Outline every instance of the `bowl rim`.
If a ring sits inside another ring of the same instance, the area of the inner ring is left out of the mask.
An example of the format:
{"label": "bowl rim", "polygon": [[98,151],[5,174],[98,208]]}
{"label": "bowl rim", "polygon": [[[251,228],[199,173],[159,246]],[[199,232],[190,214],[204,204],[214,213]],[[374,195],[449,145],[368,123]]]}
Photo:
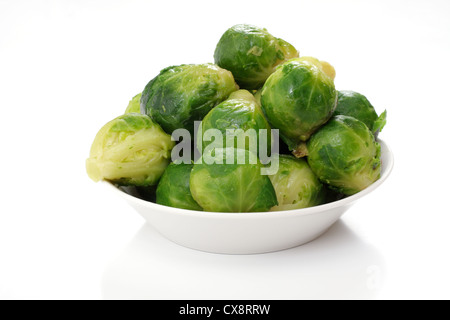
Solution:
{"label": "bowl rim", "polygon": [[112,182],[106,181],[102,181],[107,187],[119,193],[121,197],[130,202],[134,202],[136,205],[147,207],[156,211],[173,214],[180,214],[198,217],[220,219],[238,219],[271,218],[281,218],[285,217],[309,215],[331,210],[343,206],[348,205],[370,193],[379,187],[389,176],[393,170],[394,162],[393,153],[385,141],[378,139],[377,142],[381,145],[382,157],[387,160],[382,163],[383,168],[382,173],[379,179],[367,188],[353,195],[340,200],[312,207],[306,208],[282,211],[254,212],[236,213],[238,212],[220,212],[198,211],[169,207],[141,199],[133,196],[116,187]]}

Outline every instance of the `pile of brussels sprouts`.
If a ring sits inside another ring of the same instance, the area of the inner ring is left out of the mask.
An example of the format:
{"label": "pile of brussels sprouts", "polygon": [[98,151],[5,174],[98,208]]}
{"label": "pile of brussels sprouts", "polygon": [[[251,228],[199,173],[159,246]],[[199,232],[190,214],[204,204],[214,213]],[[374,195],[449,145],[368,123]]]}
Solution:
{"label": "pile of brussels sprouts", "polygon": [[[386,123],[386,111],[379,116],[365,95],[350,91],[337,91],[334,84],[335,70],[329,63],[310,57],[299,57],[299,52],[289,43],[273,36],[265,29],[249,25],[236,25],[226,31],[219,40],[214,55],[215,64],[183,65],[165,68],[149,82],[143,91],[132,99],[125,113],[105,125],[96,136],[86,165],[88,174],[94,181],[107,180],[121,187],[133,188],[139,197],[163,205],[189,210],[221,212],[258,212],[300,209],[326,203],[357,193],[379,179],[381,169],[380,146],[375,139]],[[266,166],[249,143],[232,142],[216,148],[203,135],[209,129],[216,129],[224,134],[223,139],[228,139],[228,129],[241,129],[240,134],[250,129],[265,133],[258,136],[258,140],[265,136],[272,158],[279,162],[278,170],[268,175],[260,174]],[[172,153],[177,140],[170,136],[181,128],[200,139],[192,143],[188,162],[173,162]],[[278,129],[281,140],[279,151],[270,148],[275,138],[270,129]],[[203,161],[202,152],[208,149],[213,161]],[[201,121],[201,126],[195,126],[195,121]]]}

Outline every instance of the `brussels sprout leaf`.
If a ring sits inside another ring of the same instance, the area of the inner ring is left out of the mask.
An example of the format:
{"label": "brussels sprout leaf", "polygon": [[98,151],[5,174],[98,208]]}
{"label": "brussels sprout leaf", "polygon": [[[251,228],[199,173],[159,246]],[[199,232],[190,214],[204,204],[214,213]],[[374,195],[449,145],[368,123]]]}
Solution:
{"label": "brussels sprout leaf", "polygon": [[387,122],[387,110],[385,110],[377,119],[374,123],[373,130],[375,136],[377,136],[379,132],[381,132]]}

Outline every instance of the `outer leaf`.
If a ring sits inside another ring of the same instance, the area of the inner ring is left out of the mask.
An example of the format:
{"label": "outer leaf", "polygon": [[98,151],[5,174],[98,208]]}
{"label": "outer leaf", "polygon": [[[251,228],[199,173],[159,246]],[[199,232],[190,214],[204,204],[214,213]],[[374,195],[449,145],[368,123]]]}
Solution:
{"label": "outer leaf", "polygon": [[387,111],[385,110],[377,119],[374,123],[373,128],[374,135],[376,136],[382,131],[385,126],[387,122]]}

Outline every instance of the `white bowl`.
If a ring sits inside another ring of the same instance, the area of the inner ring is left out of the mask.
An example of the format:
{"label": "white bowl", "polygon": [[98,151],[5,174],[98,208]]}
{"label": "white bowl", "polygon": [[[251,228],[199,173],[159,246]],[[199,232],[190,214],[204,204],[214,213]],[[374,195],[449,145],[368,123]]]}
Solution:
{"label": "white bowl", "polygon": [[364,190],[354,195],[338,201],[314,207],[288,211],[253,213],[224,213],[189,211],[160,205],[137,198],[123,191],[110,183],[105,183],[108,187],[122,197],[144,217],[144,219],[168,239],[183,246],[207,252],[227,254],[251,254],[264,253],[282,250],[305,244],[317,238],[327,231],[350,207],[357,200],[368,194],[377,188],[387,179],[393,168],[393,156],[386,143],[380,140],[382,156],[382,167],[380,179]]}

